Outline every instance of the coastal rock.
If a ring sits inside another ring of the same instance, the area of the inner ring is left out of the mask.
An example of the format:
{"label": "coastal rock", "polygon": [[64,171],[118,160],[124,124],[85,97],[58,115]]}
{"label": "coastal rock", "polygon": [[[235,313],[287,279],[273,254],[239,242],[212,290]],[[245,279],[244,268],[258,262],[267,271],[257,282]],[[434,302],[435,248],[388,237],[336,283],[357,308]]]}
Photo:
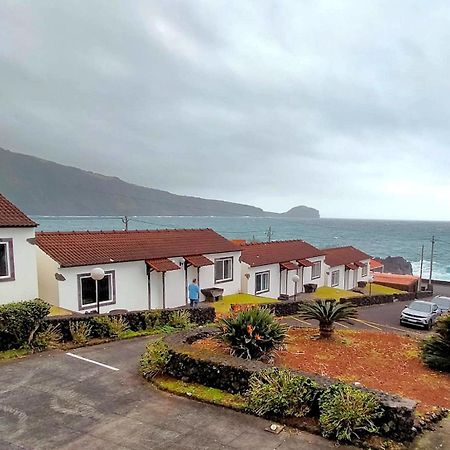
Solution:
{"label": "coastal rock", "polygon": [[281,214],[281,216],[285,217],[296,218],[320,218],[320,214],[318,210],[313,208],[302,205],[301,206],[297,206],[292,208],[286,212]]}
{"label": "coastal rock", "polygon": [[384,272],[403,275],[413,275],[413,269],[411,263],[404,258],[399,256],[394,257],[390,256],[386,258],[376,258],[381,260],[384,265]]}

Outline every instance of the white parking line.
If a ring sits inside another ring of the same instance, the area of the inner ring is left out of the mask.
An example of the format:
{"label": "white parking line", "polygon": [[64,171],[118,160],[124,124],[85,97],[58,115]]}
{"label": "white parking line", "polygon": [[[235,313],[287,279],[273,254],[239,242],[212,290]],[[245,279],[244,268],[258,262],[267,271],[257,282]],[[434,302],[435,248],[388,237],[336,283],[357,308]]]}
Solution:
{"label": "white parking line", "polygon": [[69,356],[82,360],[88,362],[98,365],[102,367],[107,368],[114,371],[119,371],[119,369],[102,363],[92,360],[88,359],[72,353],[69,352],[65,353]]}

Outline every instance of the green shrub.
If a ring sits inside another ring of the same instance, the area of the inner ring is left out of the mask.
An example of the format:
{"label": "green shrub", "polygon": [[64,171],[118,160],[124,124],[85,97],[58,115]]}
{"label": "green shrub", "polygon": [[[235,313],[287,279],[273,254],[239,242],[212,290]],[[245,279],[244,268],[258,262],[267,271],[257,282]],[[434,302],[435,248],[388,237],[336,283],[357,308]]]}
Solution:
{"label": "green shrub", "polygon": [[252,375],[249,380],[249,389],[246,394],[248,405],[248,409],[252,412],[260,416],[273,417],[301,417],[309,414],[318,394],[318,385],[312,380],[303,376],[297,375],[286,369],[274,368],[264,369]]}
{"label": "green shrub", "polygon": [[92,327],[87,322],[83,321],[71,321],[69,327],[72,339],[75,343],[80,344],[85,344],[89,340],[92,335]]}
{"label": "green shrub", "polygon": [[146,379],[150,379],[163,372],[164,369],[170,359],[170,355],[168,350],[168,346],[160,338],[148,344],[145,352],[142,356],[140,362],[140,372]]}
{"label": "green shrub", "polygon": [[185,310],[175,310],[177,311],[173,311],[171,315],[167,324],[172,327],[178,329],[182,330],[186,330],[192,328],[192,324],[190,320],[190,315],[189,311]]}
{"label": "green shrub", "polygon": [[376,395],[369,392],[366,392],[345,384],[336,384],[329,387],[322,395],[320,399],[320,416],[319,420],[323,436],[335,438],[339,441],[347,441],[351,442],[354,438],[358,439],[365,434],[373,434],[378,432],[378,428],[375,424],[376,419],[380,418],[383,414],[379,400]]}
{"label": "green shrub", "polygon": [[422,359],[426,365],[433,369],[450,372],[450,314],[448,314],[439,318],[435,332],[432,336],[425,340],[422,346]]}
{"label": "green shrub", "polygon": [[62,335],[61,333],[59,324],[49,324],[45,329],[37,333],[34,341],[32,345],[33,349],[40,351],[42,351],[48,348],[57,348],[62,339]]}
{"label": "green shrub", "polygon": [[151,330],[156,328],[160,326],[161,315],[161,311],[149,311],[144,313],[144,318],[146,330]]}
{"label": "green shrub", "polygon": [[111,328],[111,321],[110,317],[106,316],[99,316],[91,318],[87,322],[91,327],[91,335],[94,337],[104,338],[108,338],[112,337]]}
{"label": "green shrub", "polygon": [[119,316],[115,317],[109,318],[110,333],[111,337],[119,337],[130,328],[127,321],[125,318]]}
{"label": "green shrub", "polygon": [[218,338],[224,341],[231,349],[232,354],[247,359],[255,359],[259,358],[271,350],[280,347],[287,335],[288,328],[285,324],[279,323],[268,309],[262,308],[255,308],[239,312],[236,316],[229,318],[222,318],[219,322],[220,331]]}
{"label": "green shrub", "polygon": [[37,332],[43,325],[44,321],[50,310],[50,305],[38,299],[34,300],[7,304],[0,306],[0,350],[3,350],[28,346],[32,346]]}

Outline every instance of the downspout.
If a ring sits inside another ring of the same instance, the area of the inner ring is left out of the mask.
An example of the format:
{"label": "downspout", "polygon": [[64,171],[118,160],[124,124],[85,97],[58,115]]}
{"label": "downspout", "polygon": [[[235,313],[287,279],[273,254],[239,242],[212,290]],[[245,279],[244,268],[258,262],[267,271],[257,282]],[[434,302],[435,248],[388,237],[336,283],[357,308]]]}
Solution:
{"label": "downspout", "polygon": [[148,287],[148,309],[151,310],[151,270],[147,265],[147,269]]}
{"label": "downspout", "polygon": [[184,264],[185,272],[185,302],[187,306],[188,304],[188,269],[189,265],[187,261],[185,260]]}
{"label": "downspout", "polygon": [[286,290],[285,294],[288,295],[288,280],[289,270],[287,269],[285,270],[286,284],[285,282],[286,286]]}
{"label": "downspout", "polygon": [[163,300],[163,309],[166,309],[165,294],[165,272],[162,272],[162,292]]}

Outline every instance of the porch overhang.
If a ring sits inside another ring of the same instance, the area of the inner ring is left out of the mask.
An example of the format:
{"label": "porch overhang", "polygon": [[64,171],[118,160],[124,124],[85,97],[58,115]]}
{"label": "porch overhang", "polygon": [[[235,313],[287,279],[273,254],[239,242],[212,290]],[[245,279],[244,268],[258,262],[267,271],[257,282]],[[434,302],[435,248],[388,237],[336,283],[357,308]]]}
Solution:
{"label": "porch overhang", "polygon": [[280,263],[280,268],[286,270],[296,270],[298,269],[298,265],[290,261],[286,261],[288,262],[284,262]]}
{"label": "porch overhang", "polygon": [[197,268],[212,265],[214,265],[214,262],[202,255],[193,255],[191,256],[185,256],[184,258],[187,263]]}
{"label": "porch overhang", "polygon": [[355,270],[359,267],[355,264],[351,263],[347,264],[345,266],[346,271],[347,270]]}
{"label": "porch overhang", "polygon": [[147,260],[145,261],[147,265],[151,270],[155,270],[157,272],[164,272],[176,270],[179,270],[180,268],[177,264],[170,260],[166,258],[160,258],[162,259],[157,259]]}
{"label": "porch overhang", "polygon": [[305,267],[312,267],[313,265],[314,264],[310,261],[306,259],[301,259],[297,261],[300,266]]}

